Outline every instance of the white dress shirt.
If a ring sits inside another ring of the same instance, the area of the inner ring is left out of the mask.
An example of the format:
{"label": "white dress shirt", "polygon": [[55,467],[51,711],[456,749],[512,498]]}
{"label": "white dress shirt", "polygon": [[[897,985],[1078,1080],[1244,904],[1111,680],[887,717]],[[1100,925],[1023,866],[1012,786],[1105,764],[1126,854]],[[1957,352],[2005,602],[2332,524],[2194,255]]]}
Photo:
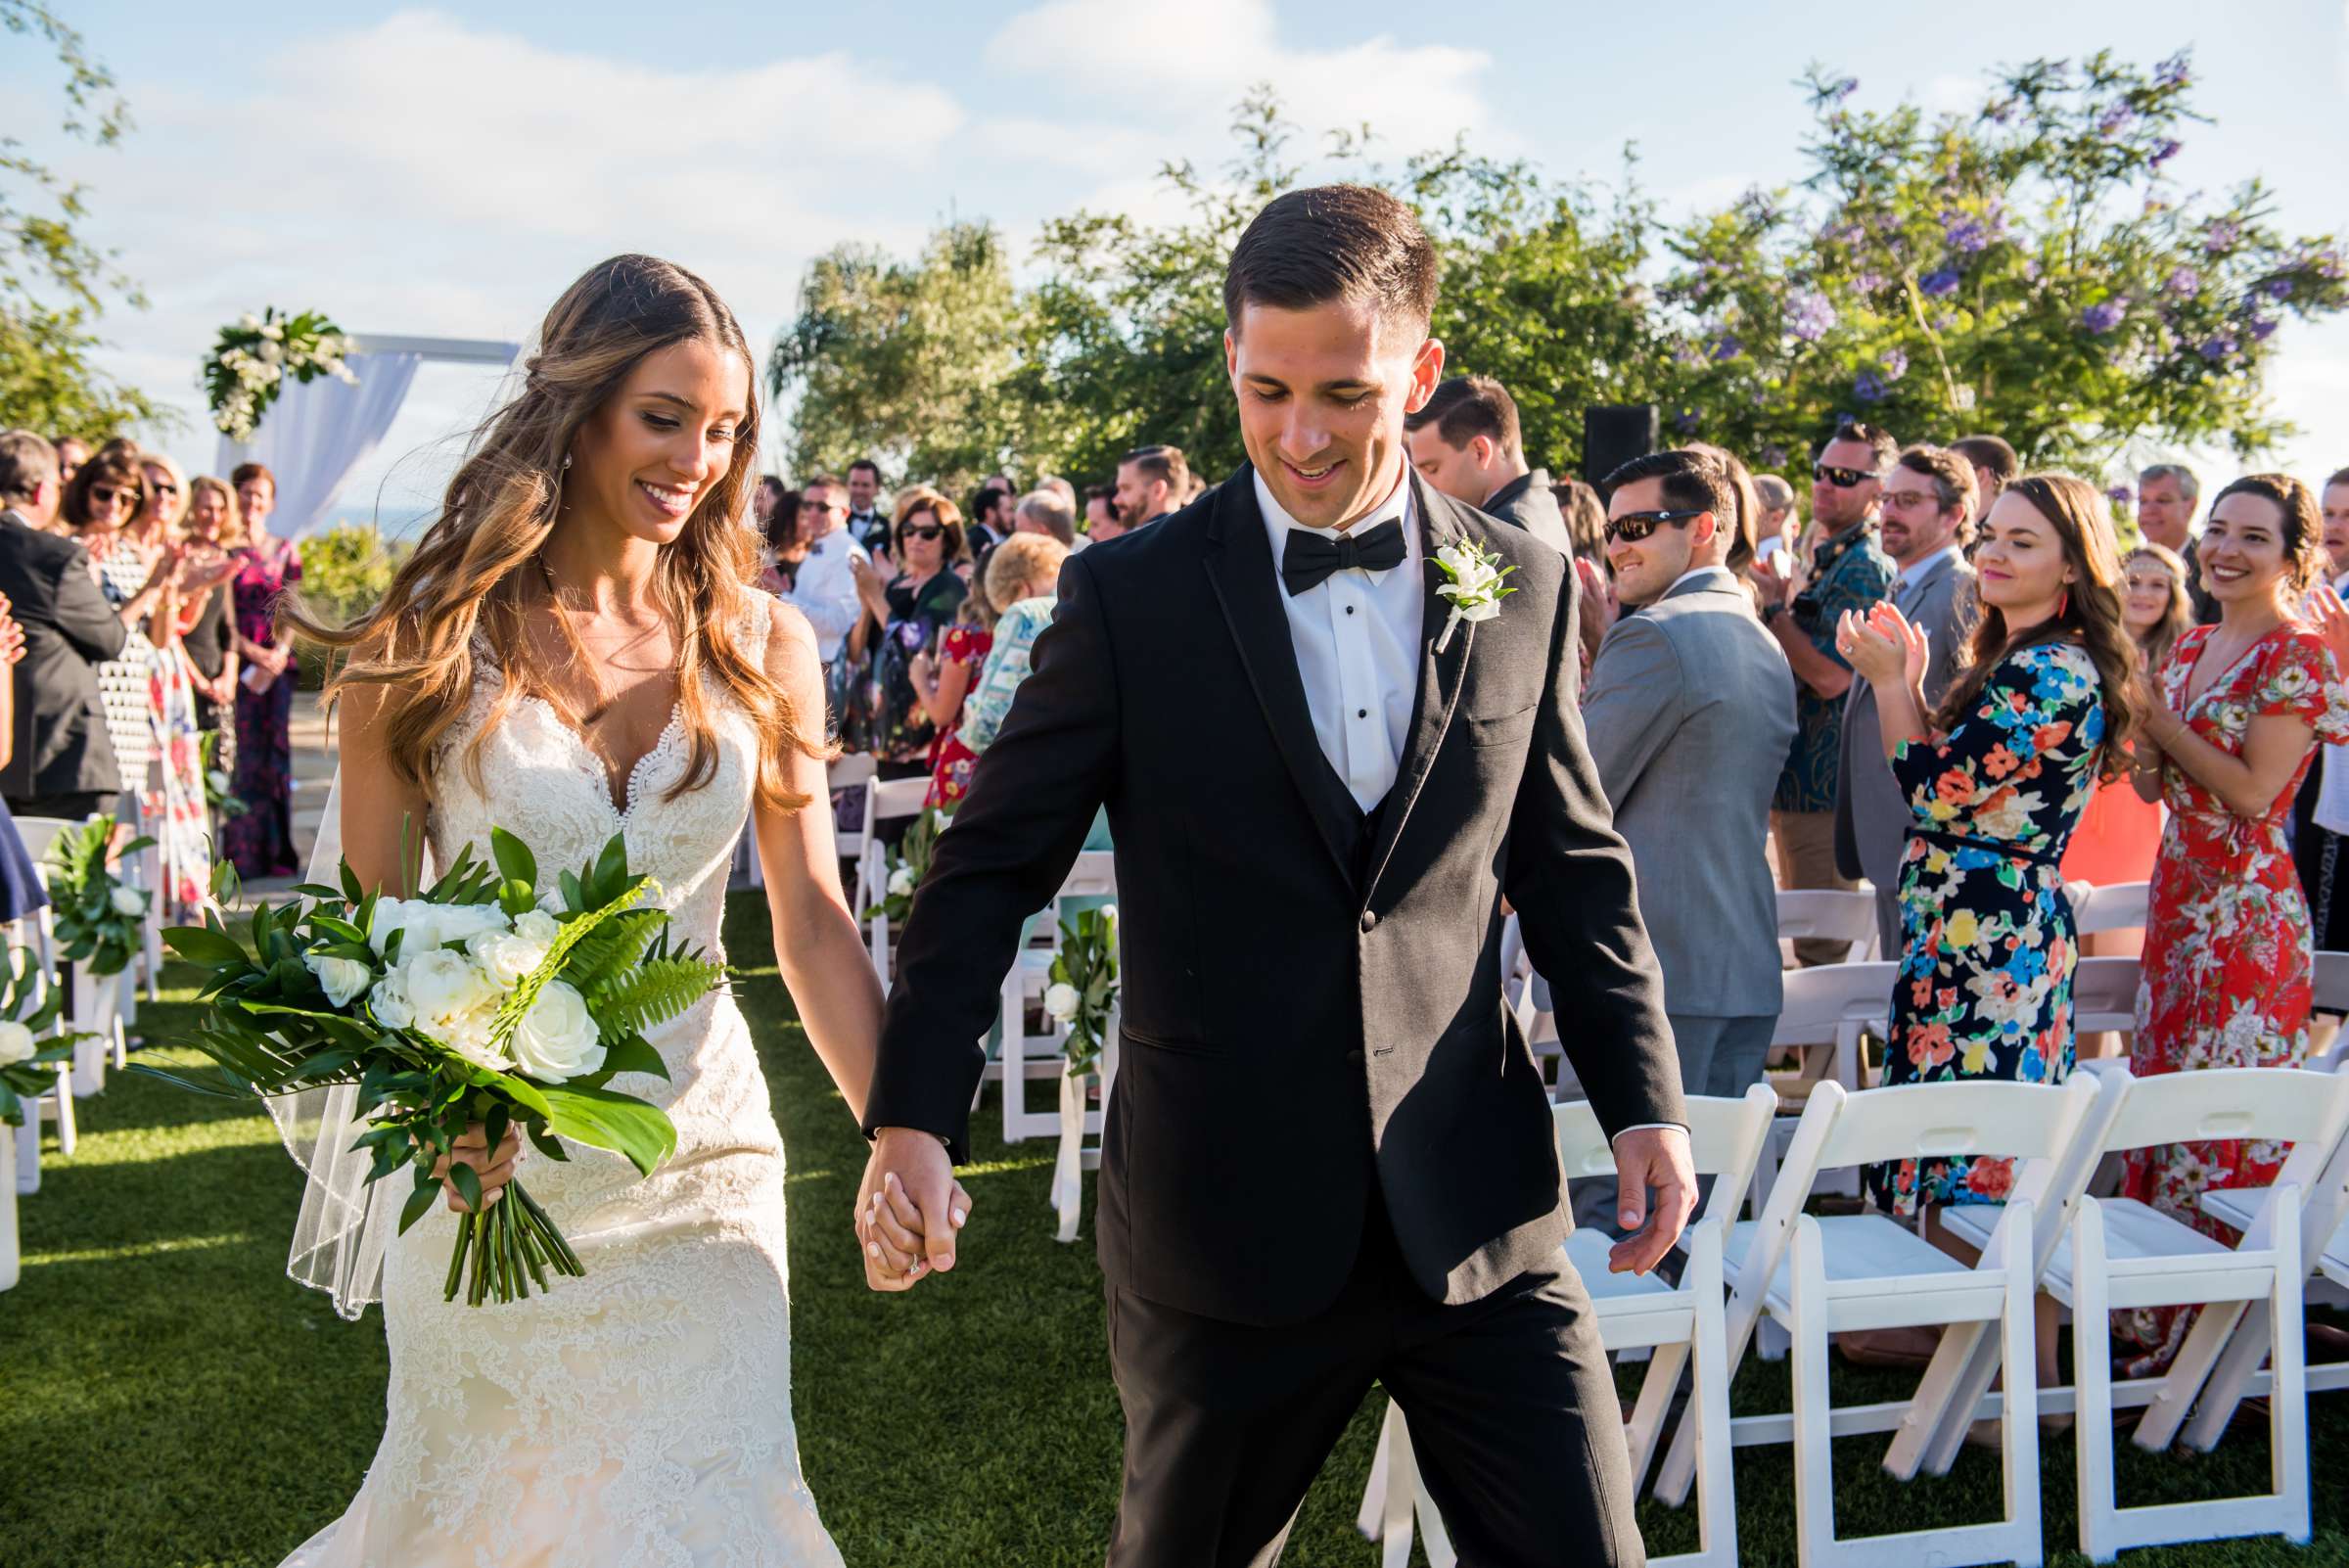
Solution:
{"label": "white dress shirt", "polygon": [[[1387,571],[1340,570],[1304,593],[1291,595],[1283,582],[1278,587],[1317,742],[1333,769],[1365,813],[1377,807],[1397,779],[1417,692],[1424,612],[1423,547],[1406,474],[1384,503],[1354,523],[1347,531],[1358,536],[1391,519],[1401,522],[1406,554],[1403,565]],[[1260,472],[1253,480],[1271,548],[1276,577],[1290,531],[1303,528],[1281,508]]]}
{"label": "white dress shirt", "polygon": [[[2349,835],[2349,743],[2324,745],[2318,764],[2321,768],[2318,797],[2313,813],[2313,820],[2318,827],[2337,835]],[[2349,573],[2334,578],[2332,585],[2337,592],[2349,597]]]}
{"label": "white dress shirt", "polygon": [[805,614],[817,636],[819,659],[829,666],[838,660],[846,635],[853,626],[862,608],[851,567],[852,560],[870,558],[847,529],[836,529],[810,544],[807,555],[800,565],[792,591],[778,596]]}

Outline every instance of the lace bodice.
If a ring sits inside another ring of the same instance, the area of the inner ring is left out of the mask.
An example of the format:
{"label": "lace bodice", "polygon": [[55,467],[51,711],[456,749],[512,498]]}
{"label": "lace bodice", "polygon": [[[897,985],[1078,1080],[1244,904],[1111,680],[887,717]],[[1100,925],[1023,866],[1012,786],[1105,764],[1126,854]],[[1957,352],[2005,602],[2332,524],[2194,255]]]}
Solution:
{"label": "lace bodice", "polygon": [[[527,1151],[517,1176],[563,1229],[588,1272],[508,1306],[473,1310],[441,1299],[455,1221],[438,1208],[395,1243],[386,1261],[384,1306],[392,1365],[384,1444],[352,1509],[289,1560],[288,1568],[514,1568],[535,1563],[674,1568],[840,1568],[801,1475],[792,1417],[782,1148],[749,1031],[731,995],[720,992],[649,1034],[670,1076],[620,1075],[612,1086],[665,1105],[679,1133],[676,1152],[647,1178],[620,1156],[572,1143],[562,1163]],[[583,864],[620,831],[632,868],[655,876],[678,936],[716,953],[730,858],[750,813],[757,758],[753,725],[713,688],[717,765],[702,783],[670,799],[690,753],[677,716],[632,771],[616,809],[601,759],[541,701],[520,701],[486,734],[476,776],[460,760],[490,713],[496,685],[484,680],[436,761],[427,833],[438,864],[502,826],[529,844],[545,877]],[[761,603],[744,651],[759,658],[770,614]]]}

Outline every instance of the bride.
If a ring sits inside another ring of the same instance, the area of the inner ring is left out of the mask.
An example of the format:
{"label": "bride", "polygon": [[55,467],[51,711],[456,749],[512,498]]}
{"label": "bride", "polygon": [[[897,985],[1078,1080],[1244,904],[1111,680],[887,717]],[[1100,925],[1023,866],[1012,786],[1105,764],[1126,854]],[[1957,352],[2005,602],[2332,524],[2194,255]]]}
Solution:
{"label": "bride", "polygon": [[[736,318],[703,280],[664,260],[624,254],[593,267],[553,305],[518,394],[482,428],[433,525],[378,608],[348,627],[292,617],[301,632],[351,657],[341,682],[340,846],[362,885],[411,893],[422,874],[411,822],[438,865],[504,826],[551,868],[583,864],[617,831],[635,870],[655,876],[678,938],[718,952],[726,875],[747,818],[755,822],[782,980],[852,1117],[867,1095],[882,997],[841,890],[825,790],[822,685],[812,630],[797,612],[747,586],[760,563],[741,516],[755,482],[760,418],[750,354]],[[670,1076],[622,1078],[615,1086],[664,1104],[679,1132],[676,1153],[648,1179],[616,1154],[572,1144],[568,1162],[534,1161],[529,1180],[588,1269],[515,1304],[473,1309],[441,1300],[454,1215],[440,1211],[389,1242],[372,1197],[391,1370],[384,1443],[350,1510],[295,1552],[287,1568],[526,1568],[535,1564],[801,1568],[841,1563],[801,1474],[791,1407],[783,1151],[749,1032],[731,997],[719,992],[652,1034]],[[478,1128],[460,1148],[494,1203],[520,1158],[513,1138],[489,1151]],[[371,1300],[372,1265],[336,1264],[339,1306]],[[311,1196],[335,1151],[320,1140]],[[326,1245],[359,1247],[345,1225]]]}

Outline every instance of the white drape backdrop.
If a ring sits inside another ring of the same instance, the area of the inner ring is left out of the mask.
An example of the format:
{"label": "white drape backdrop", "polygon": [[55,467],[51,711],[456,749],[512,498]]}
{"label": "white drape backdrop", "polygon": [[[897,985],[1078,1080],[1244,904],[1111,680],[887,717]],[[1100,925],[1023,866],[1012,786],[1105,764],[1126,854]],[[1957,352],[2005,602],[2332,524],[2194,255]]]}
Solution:
{"label": "white drape backdrop", "polygon": [[256,460],[272,470],[279,486],[269,531],[283,538],[299,538],[321,524],[349,475],[384,438],[404,402],[423,355],[414,352],[349,354],[347,362],[359,381],[354,387],[329,377],[287,388],[265,416],[250,444],[221,438],[216,472],[225,478],[241,463]]}

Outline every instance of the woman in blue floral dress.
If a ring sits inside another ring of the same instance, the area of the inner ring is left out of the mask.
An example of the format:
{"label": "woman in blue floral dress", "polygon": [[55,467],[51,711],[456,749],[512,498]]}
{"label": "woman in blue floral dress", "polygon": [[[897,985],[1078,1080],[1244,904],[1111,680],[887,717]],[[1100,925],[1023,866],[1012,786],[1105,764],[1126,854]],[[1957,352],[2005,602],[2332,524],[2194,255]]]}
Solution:
{"label": "woman in blue floral dress", "polygon": [[[1990,514],[1976,562],[1983,612],[1968,650],[1968,666],[1929,722],[1920,697],[1926,639],[1888,604],[1846,619],[1838,637],[1855,669],[1873,685],[1892,769],[1913,810],[1900,880],[1904,946],[1892,1005],[1885,1084],[1989,1079],[2055,1084],[2067,1076],[2075,1059],[2070,988],[2079,943],[2057,864],[2096,779],[2133,728],[2135,653],[2122,617],[2117,551],[2098,492],[2070,476],[2034,475],[2009,484]],[[2011,1161],[1960,1156],[1881,1165],[1868,1176],[1878,1206],[1906,1218],[1925,1204],[2004,1202],[2012,1184]]]}

